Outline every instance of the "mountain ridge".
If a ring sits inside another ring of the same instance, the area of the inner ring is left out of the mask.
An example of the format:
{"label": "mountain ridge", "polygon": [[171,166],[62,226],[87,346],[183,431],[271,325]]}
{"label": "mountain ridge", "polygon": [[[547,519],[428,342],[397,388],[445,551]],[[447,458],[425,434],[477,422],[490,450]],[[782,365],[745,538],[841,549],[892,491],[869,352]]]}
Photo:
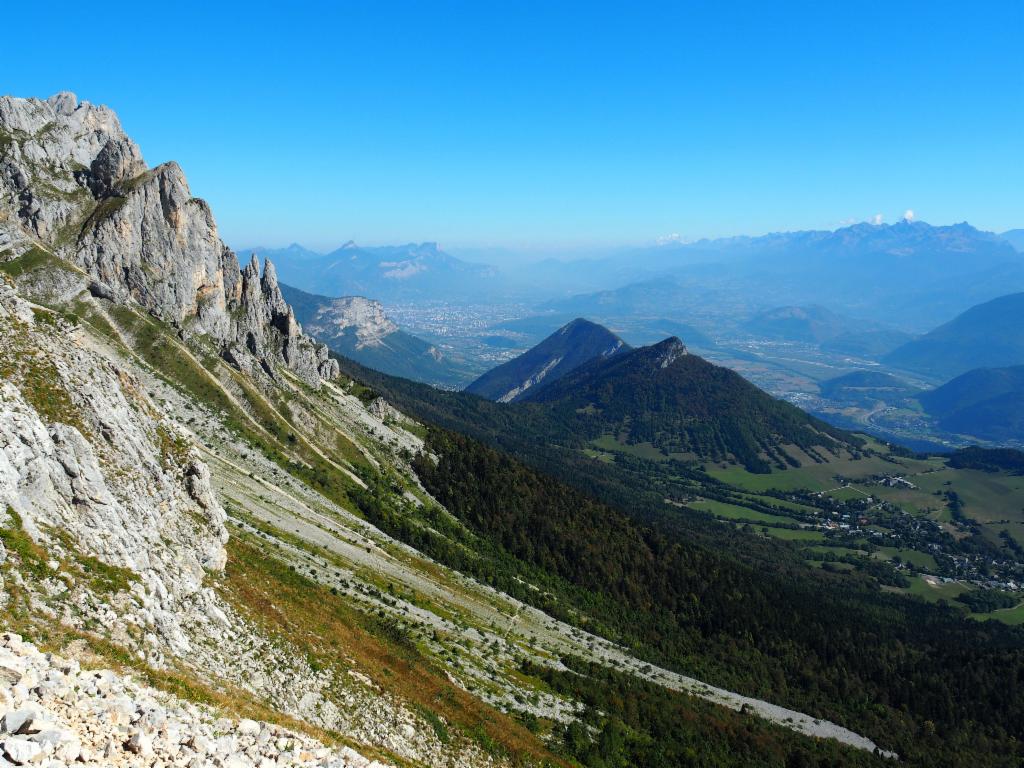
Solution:
{"label": "mountain ridge", "polygon": [[596,439],[608,434],[622,444],[648,443],[665,454],[695,455],[699,460],[717,461],[732,459],[755,472],[767,472],[771,466],[799,465],[786,446],[796,446],[815,460],[815,450],[837,451],[855,445],[855,438],[820,421],[788,403],[771,397],[730,369],[713,364],[689,352],[676,336],[653,345],[632,349],[611,358],[590,360],[527,399],[531,403],[552,408],[568,432]]}
{"label": "mountain ridge", "polygon": [[894,367],[948,379],[977,368],[1004,367],[1024,363],[1024,338],[1019,320],[1024,314],[1024,293],[1012,293],[974,306],[920,337],[894,350],[883,358],[883,362]]}
{"label": "mountain ridge", "polygon": [[606,328],[583,318],[576,318],[560,328],[526,352],[487,372],[468,385],[465,392],[505,403],[526,399],[579,366],[595,358],[607,358],[630,348],[625,342]]}
{"label": "mountain ridge", "polygon": [[918,395],[918,399],[930,416],[934,417],[941,428],[949,432],[997,442],[1013,441],[1016,445],[1024,442],[1024,365],[999,368],[985,368],[973,369],[954,378],[937,388]]}
{"label": "mountain ridge", "polygon": [[67,294],[86,286],[93,294],[122,301],[131,300],[190,334],[204,334],[218,342],[222,356],[251,373],[272,375],[274,365],[281,362],[313,385],[338,373],[325,348],[303,335],[289,306],[281,296],[273,263],[266,262],[262,276],[255,258],[242,270],[236,256],[220,239],[208,204],[192,196],[181,168],[174,161],[148,168],[137,145],[126,135],[113,111],[78,99],[65,91],[46,100],[0,97],[0,136],[4,141],[4,162],[0,171],[0,206],[7,214],[0,245],[10,257],[32,250],[34,240],[81,268],[90,279],[86,285],[39,285],[42,293]]}

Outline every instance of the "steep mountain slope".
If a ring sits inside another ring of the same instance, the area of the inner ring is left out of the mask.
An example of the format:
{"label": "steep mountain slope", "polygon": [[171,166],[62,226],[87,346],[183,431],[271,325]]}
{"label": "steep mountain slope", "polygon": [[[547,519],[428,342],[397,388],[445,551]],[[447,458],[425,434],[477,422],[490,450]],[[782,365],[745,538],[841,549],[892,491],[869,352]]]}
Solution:
{"label": "steep mountain slope", "polygon": [[489,371],[466,387],[466,392],[501,402],[511,402],[524,399],[548,386],[581,365],[597,358],[606,359],[626,351],[630,348],[617,336],[601,326],[581,318],[571,321],[525,353]]}
{"label": "steep mountain slope", "polygon": [[485,295],[497,278],[497,271],[486,265],[465,262],[446,253],[435,243],[408,244],[400,246],[365,247],[349,242],[334,251],[320,255],[293,246],[287,249],[255,249],[278,261],[283,280],[288,284],[308,292],[332,297],[354,295],[370,296],[383,301],[397,301],[414,299],[479,298]]}
{"label": "steep mountain slope", "polygon": [[611,358],[592,361],[525,399],[542,404],[584,434],[597,438],[605,433],[626,444],[649,443],[666,453],[690,454],[708,460],[734,459],[755,471],[766,471],[772,462],[795,463],[785,447],[794,446],[814,454],[815,447],[828,451],[848,445],[846,436],[785,402],[775,400],[731,370],[710,363],[688,352],[680,340],[674,337],[649,347],[642,347]]}
{"label": "steep mountain slope", "polygon": [[[119,669],[145,684],[135,687],[109,671],[84,676],[5,634],[0,704],[26,700],[99,735],[120,724],[98,756],[89,741],[78,757],[84,763],[150,765],[165,755],[249,767],[257,758],[318,766],[374,765],[350,749],[388,764],[443,767],[601,764],[629,725],[628,763],[689,762],[774,765],[797,760],[877,767],[874,741],[824,719],[820,701],[809,715],[702,683],[647,647],[646,658],[613,639],[626,636],[584,617],[606,598],[503,548],[492,535],[434,499],[419,475],[436,457],[423,439],[429,432],[356,381],[339,376],[338,364],[301,332],[270,265],[240,270],[220,243],[208,207],[188,196],[182,175],[164,166],[109,185],[104,169],[136,155],[111,113],[63,94],[48,101],[0,99],[3,192],[0,209],[0,592],[5,629],[20,632],[44,650]],[[31,728],[5,734],[0,750],[31,759],[73,743],[74,734]],[[593,698],[610,677],[630,690],[630,703],[674,715],[655,724]],[[471,480],[487,489],[493,469],[508,485],[499,460]],[[700,589],[701,571],[690,570],[676,588]],[[621,514],[601,511],[617,524],[631,525]]]}
{"label": "steep mountain slope", "polygon": [[928,413],[935,418],[942,429],[957,434],[968,435],[991,441],[1024,441],[1024,365],[1004,368],[987,368],[972,370],[931,391],[923,393],[917,397]]}
{"label": "steep mountain slope", "polygon": [[[796,497],[819,510],[789,513],[801,521],[777,532],[781,538],[821,541],[811,530],[838,512],[830,496],[819,492],[836,486],[835,475],[874,478],[864,493],[873,494],[879,473],[907,473],[907,461],[894,454],[878,455],[870,445],[835,444],[836,455],[814,448],[824,465],[805,455],[802,468],[756,476],[733,467],[704,467],[690,456],[660,454],[649,446],[610,439],[591,440],[581,413],[533,402],[502,404],[388,377],[342,362],[343,367],[418,417],[470,434],[498,451],[440,430],[427,430],[427,445],[440,461],[416,461],[417,472],[431,493],[488,540],[548,573],[559,572],[578,586],[597,589],[587,600],[587,625],[619,628],[636,647],[654,647],[667,656],[703,657],[699,664],[718,668],[700,649],[712,648],[751,671],[773,667],[787,679],[789,695],[801,700],[817,674],[798,682],[773,664],[804,670],[821,663],[834,684],[875,690],[867,698],[883,703],[876,725],[896,738],[883,740],[915,764],[928,749],[915,726],[897,726],[907,739],[882,725],[893,694],[928,687],[941,701],[946,685],[937,678],[958,673],[960,653],[981,650],[963,633],[997,629],[993,623],[939,626],[930,606],[903,602],[876,586],[858,593],[857,578],[829,581],[828,571],[815,570],[822,582],[791,560],[794,550],[773,547],[774,535],[759,534],[773,506],[750,505],[754,489],[768,489],[767,505],[789,505]],[[974,744],[980,725],[977,720],[964,731],[963,718],[973,719],[980,703],[949,717],[915,696],[904,700],[910,723],[926,709]],[[998,662],[985,673],[986,686],[1007,705],[1019,709],[1013,692],[999,692],[1006,677]],[[726,511],[715,520],[686,509],[701,499]],[[496,583],[516,583],[522,572],[501,567],[487,571]],[[918,515],[889,517],[894,509],[886,502],[877,515],[920,526]],[[971,758],[946,752],[936,763],[969,765]],[[888,649],[875,655],[858,651],[864,641]],[[854,497],[848,508],[865,509],[871,506]],[[756,627],[741,639],[732,633],[742,627]],[[740,488],[729,487],[729,478],[745,477]],[[710,575],[695,590],[694,573]],[[890,685],[895,673],[910,687]],[[917,661],[893,661],[909,652]],[[872,569],[878,560],[871,558],[861,566]],[[736,514],[752,506],[748,519]],[[988,709],[1002,724],[1010,721]],[[609,514],[595,498],[619,514]],[[923,492],[923,504],[935,503]]]}
{"label": "steep mountain slope", "polygon": [[[268,263],[261,279],[255,259],[242,271],[234,254],[220,241],[212,214],[204,201],[192,197],[180,167],[172,162],[148,169],[137,146],[125,135],[115,114],[108,109],[77,101],[73,94],[63,93],[46,100],[0,97],[0,209],[9,223],[0,245],[6,254],[21,255],[34,249],[33,238],[83,270],[81,277],[62,273],[68,283],[48,286],[51,295],[72,296],[87,288],[92,294],[123,302],[131,300],[190,335],[205,335],[219,346],[219,352],[245,371],[269,373],[279,361],[314,385],[337,373],[337,365],[328,359],[326,348],[303,336],[288,305],[281,297],[274,268]],[[54,280],[58,276],[42,271],[40,280]]]}
{"label": "steep mountain slope", "polygon": [[464,383],[469,376],[456,361],[432,344],[404,331],[388,318],[379,302],[359,296],[332,298],[310,294],[283,284],[281,290],[285,299],[293,308],[305,331],[336,353],[386,373],[432,384],[453,387]]}
{"label": "steep mountain slope", "polygon": [[883,358],[885,364],[942,379],[949,379],[976,368],[1003,367],[1024,364],[1024,328],[1020,321],[1024,314],[1024,292],[1004,296],[973,307],[925,335],[894,350]]}

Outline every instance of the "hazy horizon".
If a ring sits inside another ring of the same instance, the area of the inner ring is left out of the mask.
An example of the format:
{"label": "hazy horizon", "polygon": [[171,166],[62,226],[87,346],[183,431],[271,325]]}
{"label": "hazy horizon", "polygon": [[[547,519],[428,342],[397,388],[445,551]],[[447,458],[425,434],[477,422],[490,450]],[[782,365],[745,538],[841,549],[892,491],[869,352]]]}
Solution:
{"label": "hazy horizon", "polygon": [[[8,41],[11,59],[33,62],[2,89],[16,96],[46,97],[62,89],[115,110],[151,165],[172,159],[181,163],[195,195],[211,203],[224,238],[231,243],[393,243],[438,241],[452,248],[601,248],[650,242],[675,234],[692,239],[774,231],[829,229],[880,215],[893,222],[909,209],[928,222],[966,221],[995,233],[1020,226],[1024,206],[1024,65],[1018,32],[1024,27],[1024,5],[1006,1],[967,11],[960,5],[911,2],[780,6],[740,3],[725,8],[654,3],[630,10],[599,4],[489,6],[460,4],[306,5],[283,12],[267,5],[238,10],[184,3],[172,14],[134,4],[111,7],[123,40],[145,41],[161,54],[147,56],[145,66],[125,67],[121,45],[94,48],[91,67],[80,66],[80,48],[59,44],[90,24],[92,11],[81,4],[56,3],[45,39],[22,35]],[[22,5],[7,12],[11,28],[33,24],[34,9]]]}
{"label": "hazy horizon", "polygon": [[778,229],[759,232],[739,232],[710,236],[687,237],[678,233],[636,241],[600,244],[570,243],[533,243],[529,242],[497,243],[446,243],[433,238],[403,241],[386,241],[371,239],[365,241],[343,238],[315,242],[296,239],[262,242],[241,241],[230,246],[239,253],[246,253],[252,250],[285,250],[295,246],[324,256],[351,243],[364,248],[393,247],[412,245],[436,244],[439,249],[456,256],[478,256],[482,258],[489,254],[505,257],[519,255],[531,257],[536,261],[550,258],[571,260],[616,253],[626,250],[676,245],[690,245],[705,241],[725,240],[735,238],[756,238],[800,231],[838,231],[858,224],[891,225],[907,220],[935,227],[944,227],[967,224],[981,231],[998,235],[1024,227],[1013,226],[1000,230],[987,230],[966,220],[943,222],[924,221],[915,215],[907,217],[907,213],[893,221],[866,220],[841,222],[837,226],[795,230]]}

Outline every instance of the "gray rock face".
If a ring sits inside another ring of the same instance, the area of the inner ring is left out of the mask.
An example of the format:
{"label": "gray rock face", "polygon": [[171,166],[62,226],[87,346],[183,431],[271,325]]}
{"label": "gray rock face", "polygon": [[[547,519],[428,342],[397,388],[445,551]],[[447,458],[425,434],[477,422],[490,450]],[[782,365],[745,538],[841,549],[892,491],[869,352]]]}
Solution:
{"label": "gray rock face", "polygon": [[324,333],[328,335],[344,333],[350,329],[355,332],[358,348],[382,346],[386,338],[400,329],[386,314],[380,302],[358,296],[334,298],[328,306],[319,308],[314,319],[314,327],[309,329],[314,333]]}
{"label": "gray rock face", "polygon": [[252,374],[274,376],[276,366],[287,366],[313,387],[338,373],[337,363],[328,359],[327,351],[304,336],[280,290],[272,263],[267,262],[261,279],[257,264],[240,271],[236,255],[221,242],[212,212],[206,202],[192,196],[181,168],[173,161],[148,170],[138,146],[124,132],[115,114],[108,108],[78,101],[73,94],[61,93],[46,100],[0,97],[0,226],[20,230],[7,237],[33,240],[78,266],[91,278],[91,293],[120,302],[133,301],[190,335],[206,334],[220,345],[224,356]]}
{"label": "gray rock face", "polygon": [[[61,531],[78,551],[138,574],[139,578],[131,587],[155,633],[176,653],[187,653],[191,648],[181,629],[181,604],[203,606],[210,598],[203,582],[207,572],[225,567],[226,514],[212,492],[209,472],[172,424],[163,420],[132,374],[116,366],[88,346],[85,336],[54,318],[40,320],[30,306],[15,295],[8,283],[0,281],[0,361],[12,374],[0,383],[0,510],[14,510],[27,534],[38,542],[46,539],[48,531]],[[46,398],[38,393],[41,382],[66,395]]]}

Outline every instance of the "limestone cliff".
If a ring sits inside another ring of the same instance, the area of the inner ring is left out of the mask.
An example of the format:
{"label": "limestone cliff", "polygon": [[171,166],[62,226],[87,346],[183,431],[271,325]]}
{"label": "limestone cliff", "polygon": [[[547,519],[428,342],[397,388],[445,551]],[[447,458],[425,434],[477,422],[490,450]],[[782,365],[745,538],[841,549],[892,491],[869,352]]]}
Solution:
{"label": "limestone cliff", "polygon": [[0,246],[16,256],[36,243],[81,267],[90,280],[89,289],[96,295],[122,302],[130,299],[187,335],[205,334],[218,344],[224,357],[251,374],[261,370],[273,377],[276,365],[287,365],[312,386],[337,375],[337,364],[328,358],[327,350],[305,337],[279,290],[272,265],[268,262],[261,278],[255,262],[241,271],[235,254],[221,242],[212,212],[204,201],[192,196],[181,168],[171,161],[149,170],[137,145],[125,134],[115,114],[108,108],[78,101],[73,94],[61,93],[46,100],[0,97],[0,241]]}
{"label": "limestone cliff", "polygon": [[[6,280],[0,280],[0,507],[4,526],[23,529],[35,542],[47,542],[53,559],[93,557],[137,575],[138,582],[125,581],[134,602],[121,606],[122,633],[134,621],[139,634],[154,633],[145,645],[159,657],[162,647],[183,654],[191,647],[180,625],[182,604],[212,605],[210,594],[204,588],[204,574],[225,567],[225,513],[211,490],[209,470],[175,426],[163,418],[134,375],[91,348],[87,336],[55,313],[30,305],[18,297]],[[65,618],[73,623],[83,620],[106,620],[109,607],[94,592],[69,596]]]}

